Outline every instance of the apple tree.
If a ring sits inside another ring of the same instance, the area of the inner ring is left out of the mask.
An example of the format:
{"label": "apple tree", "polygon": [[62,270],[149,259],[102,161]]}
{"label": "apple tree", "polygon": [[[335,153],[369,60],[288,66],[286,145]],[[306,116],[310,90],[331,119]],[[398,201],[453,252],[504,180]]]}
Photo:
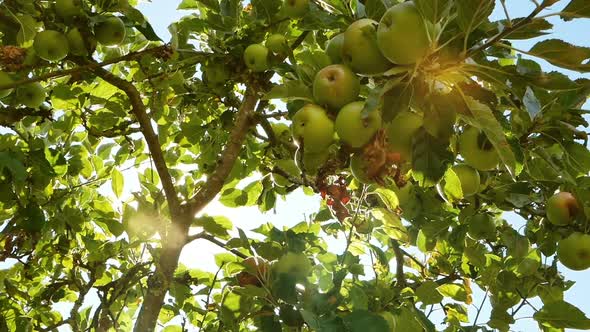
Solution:
{"label": "apple tree", "polygon": [[[358,0],[182,0],[178,8],[188,15],[170,25],[171,40],[162,42],[134,0],[5,0],[0,3],[0,275],[0,331],[156,331],[436,331],[508,331],[523,307],[532,307],[539,330],[590,329],[590,318],[563,298],[572,283],[563,276],[564,269],[580,271],[590,268],[590,161],[584,105],[590,90],[590,80],[569,78],[568,72],[590,73],[590,48],[577,46],[550,32],[554,23],[590,19],[587,0],[532,0],[529,16],[513,17],[508,0]],[[207,205],[215,199],[229,207],[257,206],[262,214],[274,209],[278,200],[290,200],[294,191],[304,191],[310,201],[321,202],[319,210],[292,228],[262,222],[254,229],[244,229],[239,220],[205,214]],[[226,250],[214,258],[218,269],[210,271],[189,268],[178,261],[184,247],[197,240]],[[526,225],[518,227],[506,213],[523,217]],[[535,38],[534,47],[523,51],[517,44]],[[331,250],[331,241],[345,241],[342,251]],[[500,21],[489,17],[496,8],[506,15]],[[486,292],[474,305],[473,290]],[[480,313],[485,302],[492,306],[489,314]],[[477,306],[477,315],[469,315],[469,306]]]}

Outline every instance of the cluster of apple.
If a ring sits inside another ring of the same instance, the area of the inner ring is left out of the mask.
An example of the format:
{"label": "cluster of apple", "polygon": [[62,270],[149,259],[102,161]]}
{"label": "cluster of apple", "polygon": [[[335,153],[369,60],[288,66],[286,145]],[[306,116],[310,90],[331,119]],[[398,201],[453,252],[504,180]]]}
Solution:
{"label": "cluster of apple", "polygon": [[[122,43],[126,35],[125,23],[118,16],[102,14],[93,17],[94,25],[92,30],[77,28],[73,22],[86,15],[82,0],[55,0],[54,11],[57,16],[70,27],[65,31],[46,29],[36,33],[33,40],[32,50],[27,50],[28,56],[37,56],[42,59],[51,62],[61,61],[70,54],[77,56],[87,56],[93,52],[98,43],[105,46],[114,46]],[[17,102],[28,107],[37,108],[43,103],[46,97],[46,91],[38,81],[17,87]],[[102,0],[96,5],[102,11],[114,11],[127,4],[125,0]],[[14,82],[13,75],[5,72],[0,72],[0,84],[9,84]],[[6,97],[12,93],[13,89],[0,90],[0,98]],[[24,25],[18,34],[24,36]],[[33,21],[28,23],[33,26],[38,23],[29,17]]]}
{"label": "cluster of apple", "polygon": [[[328,149],[336,137],[354,152],[351,161],[351,172],[361,182],[370,182],[380,175],[379,171],[369,170],[372,160],[362,153],[364,147],[373,142],[379,131],[384,132],[384,150],[397,154],[387,162],[411,162],[413,136],[423,125],[422,113],[414,111],[402,111],[389,123],[383,122],[379,111],[362,114],[366,104],[360,100],[361,83],[358,76],[373,76],[382,74],[396,65],[408,65],[417,63],[430,52],[430,38],[424,22],[413,2],[409,1],[392,6],[383,16],[380,22],[369,19],[361,19],[353,23],[342,33],[336,35],[326,44],[326,52],[333,64],[321,69],[316,75],[312,86],[314,102],[304,106],[291,118],[293,139],[304,149],[299,149],[294,161],[282,160],[276,163],[289,173],[298,174],[298,170],[294,163],[302,163],[307,174],[313,174],[328,160]],[[460,179],[464,196],[474,195],[480,187],[480,177],[478,172],[493,169],[498,165],[499,158],[494,148],[485,135],[475,128],[468,128],[459,136],[460,150],[466,164],[457,165],[451,169]],[[257,72],[269,69],[269,52],[280,54],[289,49],[284,35],[270,35],[265,44],[251,44],[244,52],[244,60],[247,67]],[[305,14],[308,2],[287,0],[282,7],[288,17],[300,17]],[[283,186],[286,182],[284,177],[274,176],[277,183]]]}
{"label": "cluster of apple", "polygon": [[[558,242],[557,254],[561,263],[570,269],[575,270],[585,270],[590,268],[590,235],[579,232],[574,232]],[[580,207],[575,197],[570,192],[559,192],[548,199],[545,207],[546,209],[547,220],[554,225],[563,227],[572,224],[578,214]]]}

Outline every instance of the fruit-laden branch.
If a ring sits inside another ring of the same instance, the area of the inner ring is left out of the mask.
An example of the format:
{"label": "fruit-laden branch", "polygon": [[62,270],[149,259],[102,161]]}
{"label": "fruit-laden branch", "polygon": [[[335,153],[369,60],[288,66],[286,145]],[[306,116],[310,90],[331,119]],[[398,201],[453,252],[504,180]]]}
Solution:
{"label": "fruit-laden branch", "polygon": [[79,66],[74,68],[52,72],[27,79],[18,80],[7,84],[0,84],[0,90],[14,88],[29,83],[43,81],[53,78],[63,77],[89,70],[92,71],[95,69],[120,62],[134,60],[150,53],[154,53],[158,54],[164,52],[171,52],[170,46],[166,45],[145,49],[141,51],[132,52],[120,57],[115,58],[98,63],[94,62],[81,63],[78,59],[73,59]]}
{"label": "fruit-laden branch", "polygon": [[531,22],[540,12],[552,4],[548,2],[544,2],[541,4],[536,6],[536,8],[526,17],[516,22],[510,26],[505,28],[497,34],[483,44],[474,47],[469,50],[468,51],[465,57],[467,58],[472,56],[480,51],[482,51],[495,44],[499,41],[508,36],[512,33],[523,27]]}
{"label": "fruit-laden branch", "polygon": [[120,89],[125,92],[128,97],[132,107],[132,112],[139,122],[143,136],[144,136],[150,152],[152,155],[156,169],[162,181],[162,186],[168,202],[171,216],[174,218],[180,215],[180,205],[172,179],[164,158],[163,152],[161,148],[159,140],[152,126],[150,117],[147,114],[145,105],[141,99],[140,93],[132,83],[117,76],[97,65],[85,67],[107,82]]}
{"label": "fruit-laden branch", "polygon": [[243,142],[252,123],[252,116],[258,100],[257,92],[251,87],[248,87],[244,94],[243,101],[238,112],[235,122],[228,141],[216,168],[212,175],[208,179],[206,183],[194,196],[190,198],[187,204],[186,209],[191,217],[203,209],[208,203],[212,201],[222,188],[242,148]]}

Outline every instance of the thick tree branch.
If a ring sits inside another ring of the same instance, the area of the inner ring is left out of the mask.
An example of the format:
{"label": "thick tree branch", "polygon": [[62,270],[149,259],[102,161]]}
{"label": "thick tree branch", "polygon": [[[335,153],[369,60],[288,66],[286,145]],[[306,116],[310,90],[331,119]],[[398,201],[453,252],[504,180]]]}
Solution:
{"label": "thick tree branch", "polygon": [[156,47],[130,53],[123,56],[104,61],[100,63],[94,62],[89,62],[82,64],[76,59],[73,60],[80,66],[74,68],[52,72],[27,79],[18,80],[8,84],[0,84],[0,90],[17,87],[24,84],[35,82],[44,81],[53,78],[62,77],[82,72],[83,71],[93,71],[96,69],[120,62],[133,60],[150,53],[157,53],[170,52],[170,47],[166,45]]}
{"label": "thick tree branch", "polygon": [[151,120],[146,111],[146,107],[141,98],[140,93],[132,83],[126,80],[122,79],[101,67],[96,65],[86,67],[99,77],[120,89],[126,93],[132,106],[132,112],[138,120],[143,135],[154,160],[155,167],[162,182],[162,185],[169,205],[170,213],[174,219],[181,215],[180,203],[169,171],[163,154],[157,134],[155,133],[151,123]]}
{"label": "thick tree branch", "polygon": [[237,158],[242,148],[243,142],[252,123],[251,118],[258,101],[258,97],[256,91],[252,87],[248,87],[245,92],[244,97],[236,118],[234,126],[232,130],[228,141],[216,168],[212,175],[209,177],[205,186],[201,187],[199,191],[188,201],[186,209],[191,217],[200,211],[219,193]]}

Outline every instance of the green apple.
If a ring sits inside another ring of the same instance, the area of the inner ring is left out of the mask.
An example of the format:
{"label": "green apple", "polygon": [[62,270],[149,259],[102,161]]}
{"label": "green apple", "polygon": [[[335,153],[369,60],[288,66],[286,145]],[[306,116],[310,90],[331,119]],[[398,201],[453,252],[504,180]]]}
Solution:
{"label": "green apple", "polygon": [[497,167],[500,160],[496,150],[485,134],[476,128],[474,127],[469,127],[458,137],[459,151],[467,164],[481,171],[491,170]]}
{"label": "green apple", "polygon": [[390,328],[390,331],[393,332],[397,331],[397,327],[396,318],[391,312],[385,311],[383,311],[378,314],[385,319],[387,323]]}
{"label": "green apple", "polygon": [[98,42],[105,46],[113,46],[121,44],[124,40],[126,35],[126,30],[124,22],[118,17],[114,16],[108,16],[101,21],[96,24],[94,28],[94,33]]}
{"label": "green apple", "polygon": [[308,276],[311,271],[312,267],[311,263],[307,256],[303,253],[297,253],[289,252],[282,256],[273,266],[275,271],[280,274],[287,274],[297,279],[304,279]]}
{"label": "green apple", "polygon": [[[300,178],[300,171],[296,164],[294,160],[288,159],[283,160],[279,160],[275,162],[275,165],[284,171],[288,174],[293,177]],[[285,187],[291,185],[291,181],[281,175],[274,173],[272,175],[274,181],[277,186],[281,187]]]}
{"label": "green apple", "polygon": [[344,40],[344,33],[339,33],[333,37],[329,40],[326,46],[325,52],[331,59],[332,63],[337,64],[343,61],[342,57]]}
{"label": "green apple", "polygon": [[350,169],[353,176],[360,182],[366,184],[370,184],[375,182],[367,175],[368,170],[368,165],[366,160],[364,159],[362,154],[353,154],[350,160]]}
{"label": "green apple", "polygon": [[377,131],[381,128],[382,120],[379,110],[375,110],[369,113],[366,119],[361,118],[365,103],[361,101],[357,101],[348,104],[341,109],[337,116],[335,123],[336,132],[341,140],[354,148],[360,148],[367,144],[374,136]]}
{"label": "green apple", "polygon": [[416,62],[422,58],[427,54],[430,43],[424,20],[422,18],[418,10],[412,1],[407,1],[395,5],[388,9],[386,13],[381,18],[377,32],[377,39],[380,50],[385,57],[392,62],[399,65],[408,65]]}
{"label": "green apple", "polygon": [[[67,32],[66,37],[68,41],[71,54],[79,56],[86,56],[95,51],[96,45],[96,39],[91,35],[84,39],[84,37],[78,28],[72,28]],[[86,44],[88,41],[88,49]]]}
{"label": "green apple", "polygon": [[223,85],[231,78],[231,74],[228,68],[222,63],[218,63],[210,62],[203,68],[203,72],[206,78],[208,84],[219,85]]}
{"label": "green apple", "polygon": [[83,12],[82,4],[82,0],[55,0],[55,11],[57,15],[64,19],[69,19],[82,14]]}
{"label": "green apple", "polygon": [[464,164],[459,164],[452,167],[451,170],[456,174],[459,179],[462,191],[464,197],[471,196],[475,194],[479,191],[480,185],[480,176],[478,171],[472,167],[468,165]]}
{"label": "green apple", "polygon": [[590,235],[577,232],[575,232],[566,238],[559,241],[558,243],[557,256],[562,264],[571,270],[580,271],[590,268]]}
{"label": "green apple", "polygon": [[281,34],[271,34],[266,40],[265,45],[267,49],[274,53],[279,54],[284,54],[288,52],[289,48],[289,46],[287,40],[285,36]]}
{"label": "green apple", "polygon": [[280,138],[284,136],[289,135],[290,130],[288,125],[284,123],[280,122],[272,122],[271,125],[272,130],[275,136],[275,137]]}
{"label": "green apple", "polygon": [[309,8],[309,0],[284,0],[283,6],[283,10],[286,16],[292,19],[297,19],[301,18],[308,12]]}
{"label": "green apple", "polygon": [[46,95],[45,89],[43,87],[39,82],[34,82],[18,87],[16,93],[19,103],[31,108],[37,108],[45,101]]}
{"label": "green apple", "polygon": [[320,168],[325,164],[328,159],[330,151],[326,150],[314,153],[308,152],[303,153],[303,159],[300,159],[301,149],[298,149],[295,154],[295,161],[297,165],[300,170],[304,169],[307,175],[315,175]]}
{"label": "green apple", "polygon": [[383,73],[393,66],[382,54],[377,44],[376,33],[377,22],[370,19],[360,19],[350,25],[344,33],[344,37],[342,53],[344,62],[350,66],[352,70],[360,74],[370,75]]}
{"label": "green apple", "polygon": [[559,192],[548,199],[545,207],[546,211],[547,218],[551,223],[555,225],[564,226],[570,224],[574,217],[578,213],[579,206],[575,197],[571,193],[567,192]]}
{"label": "green apple", "polygon": [[313,95],[317,103],[321,105],[337,111],[344,106],[356,100],[360,92],[360,81],[351,69],[345,65],[335,64],[322,68],[316,75],[313,84]]}
{"label": "green apple", "polygon": [[329,118],[325,109],[317,105],[311,104],[307,104],[299,110],[297,112],[293,117],[291,131],[295,142],[300,146],[304,143],[304,149],[305,153],[318,153],[326,150],[333,141],[334,137],[334,122]]}
{"label": "green apple", "polygon": [[485,239],[492,240],[496,239],[496,225],[494,221],[493,217],[485,213],[481,213],[473,216],[468,219],[468,234],[474,239],[478,240]]}
{"label": "green apple", "polygon": [[57,61],[61,60],[67,56],[69,52],[69,46],[68,41],[64,34],[60,32],[52,30],[46,30],[36,34],[33,45],[34,49],[38,56],[45,60],[50,61]]}
{"label": "green apple", "polygon": [[268,49],[264,46],[260,44],[250,44],[245,50],[243,55],[246,66],[250,69],[255,72],[263,72],[269,68],[268,61]]}
{"label": "green apple", "polygon": [[413,148],[412,144],[414,135],[423,124],[423,120],[422,116],[414,112],[408,111],[403,111],[398,114],[387,127],[388,148],[391,151],[399,153],[403,161],[411,161]]}
{"label": "green apple", "polygon": [[[13,83],[13,80],[11,76],[7,73],[0,71],[0,85],[10,84]],[[12,93],[13,89],[2,89],[4,90],[0,90],[0,98],[3,98],[7,96],[11,93]]]}

